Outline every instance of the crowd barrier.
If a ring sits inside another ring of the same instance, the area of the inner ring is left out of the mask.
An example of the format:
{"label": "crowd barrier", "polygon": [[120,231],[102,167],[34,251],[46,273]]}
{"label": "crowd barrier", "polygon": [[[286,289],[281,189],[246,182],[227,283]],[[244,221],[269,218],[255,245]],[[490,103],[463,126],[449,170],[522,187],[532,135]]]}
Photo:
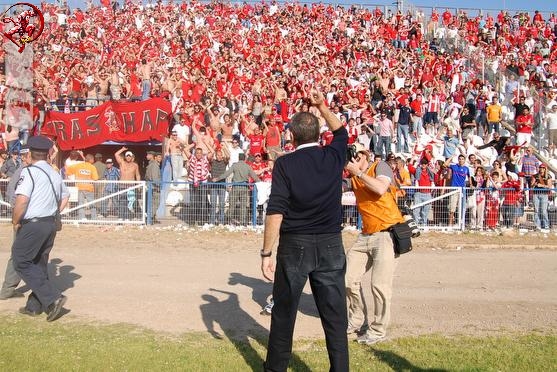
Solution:
{"label": "crowd barrier", "polygon": [[[513,189],[477,188],[454,188],[404,187],[405,195],[399,198],[398,202],[400,207],[409,209],[418,226],[423,230],[493,231],[503,229],[524,229],[529,231],[557,229],[557,201],[554,196],[556,189],[536,189],[524,188],[519,191]],[[454,200],[449,196],[452,192]]]}
{"label": "crowd barrier", "polygon": [[[264,220],[268,196],[270,192],[270,183],[262,182],[253,184],[243,183],[209,183],[195,184],[187,182],[105,181],[77,181],[65,180],[70,192],[69,204],[62,214],[64,224],[123,225],[151,225],[161,220],[195,226],[210,225],[262,226]],[[397,201],[401,209],[413,217],[420,229],[427,231],[467,231],[471,230],[486,231],[510,228],[532,230],[557,230],[557,206],[556,189],[525,189],[513,194],[512,190],[487,188],[488,189],[448,187],[403,187]],[[342,197],[344,226],[361,229],[361,219],[358,213],[353,192],[344,192]],[[0,222],[8,224],[11,220],[11,206],[4,200],[7,180],[0,180],[2,195],[0,202]],[[80,184],[92,184],[95,191],[80,191]]]}

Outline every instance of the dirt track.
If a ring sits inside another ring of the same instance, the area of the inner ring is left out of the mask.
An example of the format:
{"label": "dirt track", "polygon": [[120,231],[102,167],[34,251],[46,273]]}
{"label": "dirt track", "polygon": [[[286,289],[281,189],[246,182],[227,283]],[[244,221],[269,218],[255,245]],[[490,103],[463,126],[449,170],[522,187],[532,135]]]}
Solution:
{"label": "dirt track", "polygon": [[[230,232],[222,230],[211,232],[171,227],[126,228],[80,227],[66,226],[57,238],[51,258],[51,275],[69,298],[66,307],[69,311],[59,322],[131,323],[155,330],[174,333],[211,330],[231,336],[257,332],[266,333],[271,319],[258,314],[271,291],[271,284],[264,281],[260,272],[258,252],[262,243],[262,233],[250,231]],[[486,334],[510,331],[555,330],[557,325],[557,237],[532,235],[501,237],[469,234],[459,235],[427,234],[416,241],[418,247],[412,252],[400,258],[396,273],[390,336],[434,333],[449,334]],[[302,299],[296,330],[296,337],[321,337],[323,332],[308,288]],[[11,226],[0,224],[0,271],[8,256],[11,243]],[[15,313],[25,299],[0,300],[0,313]],[[349,248],[356,235],[352,230],[345,233],[345,245]],[[515,248],[495,248],[513,243]],[[492,248],[479,249],[478,243]]]}

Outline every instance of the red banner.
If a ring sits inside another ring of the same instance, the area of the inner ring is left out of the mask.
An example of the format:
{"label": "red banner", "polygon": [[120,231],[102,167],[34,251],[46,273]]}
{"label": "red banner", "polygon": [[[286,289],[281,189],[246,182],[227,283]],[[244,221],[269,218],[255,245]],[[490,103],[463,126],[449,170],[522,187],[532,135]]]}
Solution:
{"label": "red banner", "polygon": [[138,102],[109,102],[89,110],[67,114],[54,111],[49,111],[46,116],[44,124],[41,130],[41,134],[51,137],[56,137],[57,144],[61,150],[81,149],[97,145],[106,141],[127,142],[139,142],[151,140],[161,141],[168,132],[168,128],[171,115],[171,103],[161,98],[156,98]]}

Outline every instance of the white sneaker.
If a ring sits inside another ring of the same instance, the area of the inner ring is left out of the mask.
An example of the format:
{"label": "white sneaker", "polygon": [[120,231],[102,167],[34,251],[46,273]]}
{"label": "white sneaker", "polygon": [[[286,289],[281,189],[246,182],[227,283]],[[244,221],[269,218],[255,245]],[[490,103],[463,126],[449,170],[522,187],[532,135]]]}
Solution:
{"label": "white sneaker", "polygon": [[274,305],[274,301],[272,299],[263,309],[260,313],[262,315],[271,315],[272,313],[272,309]]}
{"label": "white sneaker", "polygon": [[371,345],[385,340],[385,336],[373,335],[368,334],[370,333],[365,333],[365,334],[359,337],[358,337],[356,341],[360,344]]}

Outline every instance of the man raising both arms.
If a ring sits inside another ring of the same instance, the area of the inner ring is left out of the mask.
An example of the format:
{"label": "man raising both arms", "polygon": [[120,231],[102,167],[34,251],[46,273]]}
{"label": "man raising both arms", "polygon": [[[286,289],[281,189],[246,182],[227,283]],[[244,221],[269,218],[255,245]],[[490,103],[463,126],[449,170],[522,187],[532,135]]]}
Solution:
{"label": "man raising both arms", "polygon": [[[322,93],[312,90],[310,94],[311,104],[316,107],[333,133],[333,140],[329,146],[318,147],[320,128],[319,120],[313,113],[299,112],[292,117],[290,126],[296,151],[278,158],[274,166],[272,187],[266,215],[261,268],[264,277],[274,282],[273,295],[274,302],[265,367],[265,371],[286,371],[292,352],[292,339],[300,295],[308,278],[322,322],[332,371],[349,371],[349,361],[346,329],[348,324],[344,282],[346,262],[341,233],[342,219],[341,197],[343,168],[345,164],[348,134],[338,118],[326,107]],[[270,256],[278,240],[276,264]]]}

